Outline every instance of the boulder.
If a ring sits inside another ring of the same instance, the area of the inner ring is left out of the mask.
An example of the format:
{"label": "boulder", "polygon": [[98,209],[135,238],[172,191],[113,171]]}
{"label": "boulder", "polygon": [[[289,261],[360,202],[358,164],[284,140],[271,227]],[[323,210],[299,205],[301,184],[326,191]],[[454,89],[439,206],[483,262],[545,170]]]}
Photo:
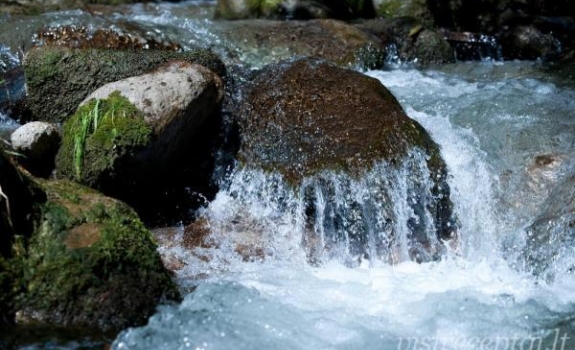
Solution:
{"label": "boulder", "polygon": [[90,48],[99,49],[107,49],[124,50],[128,49],[139,50],[159,50],[178,51],[183,50],[179,44],[165,40],[160,36],[136,25],[132,24],[129,28],[119,30],[114,28],[95,28],[83,26],[67,25],[45,28],[39,31],[36,36],[36,40],[44,45],[64,47],[78,49],[86,49]]}
{"label": "boulder", "polygon": [[387,58],[396,60],[402,62],[412,62],[422,66],[433,64],[437,64],[450,63],[455,61],[455,54],[454,50],[449,42],[445,40],[443,32],[425,26],[421,20],[411,17],[399,17],[397,18],[380,18],[358,22],[354,26],[360,30],[378,38],[383,42],[387,43],[388,47],[394,47],[393,51],[389,50]]}
{"label": "boulder", "polygon": [[501,40],[503,47],[503,55],[509,59],[550,59],[555,57],[559,57],[563,49],[560,41],[551,33],[547,33],[543,32],[534,25],[518,26],[510,31],[506,31]]}
{"label": "boulder", "polygon": [[196,174],[186,173],[187,180],[201,178],[203,182],[209,182],[209,173],[203,164],[212,156],[210,139],[217,136],[218,111],[223,97],[223,83],[217,75],[205,67],[183,61],[174,61],[151,73],[129,78],[105,85],[93,92],[83,103],[74,116],[64,124],[63,141],[57,157],[57,176],[72,179],[132,203],[138,208],[145,203],[154,204],[152,193],[164,191],[166,186],[174,186],[185,169],[192,169]]}
{"label": "boulder", "polygon": [[301,59],[292,63],[285,63],[265,69],[254,81],[241,111],[240,126],[244,131],[240,155],[243,160],[265,169],[276,170],[298,183],[302,178],[327,168],[353,170],[368,168],[376,158],[395,162],[400,160],[410,148],[418,146],[433,155],[431,161],[443,166],[437,146],[417,122],[407,117],[395,97],[377,80],[354,71],[343,69],[321,61]]}
{"label": "boulder", "polygon": [[416,19],[427,27],[431,27],[434,23],[432,14],[430,11],[426,0],[374,0],[375,11],[379,17],[394,18],[406,17]]}
{"label": "boulder", "polygon": [[55,125],[44,122],[31,122],[21,126],[12,133],[10,139],[12,147],[15,151],[24,156],[19,158],[19,162],[29,171],[34,175],[45,177],[49,175],[54,168],[54,163],[55,157],[60,145],[60,133],[58,129]]}
{"label": "boulder", "polygon": [[118,330],[125,327],[143,324],[154,311],[160,301],[178,298],[178,291],[170,275],[161,263],[153,238],[143,225],[133,210],[124,203],[72,182],[38,180],[20,173],[0,151],[0,324],[16,321],[21,324],[38,322],[49,326],[69,325],[93,327]]}
{"label": "boulder", "polygon": [[171,276],[164,267],[156,250],[156,245],[150,232],[146,229],[132,209],[120,201],[104,196],[93,190],[68,181],[41,181],[41,186],[47,195],[47,201],[39,206],[40,213],[37,219],[38,224],[33,235],[26,245],[26,252],[15,257],[21,265],[21,271],[17,318],[19,323],[39,322],[55,325],[94,327],[110,330],[118,330],[126,327],[144,324],[155,311],[161,301],[177,299],[179,294]]}
{"label": "boulder", "polygon": [[241,20],[219,24],[214,30],[236,48],[240,61],[253,67],[262,67],[267,64],[274,63],[295,57],[315,57],[331,61],[346,68],[350,66],[367,69],[375,69],[383,66],[387,53],[386,45],[388,44],[387,37],[380,37],[373,35],[344,22],[331,19],[318,19],[309,21],[297,21]]}
{"label": "boulder", "polygon": [[[422,261],[437,258],[441,249],[441,241],[453,238],[456,230],[446,176],[446,169],[438,147],[418,123],[407,116],[394,96],[376,79],[320,61],[303,59],[290,63],[284,63],[266,68],[253,81],[245,96],[245,101],[239,113],[241,144],[239,154],[240,168],[280,175],[302,198],[304,210],[302,214],[308,220],[302,243],[310,250],[310,261],[316,261],[317,255],[342,243],[340,237],[323,237],[317,227],[327,225],[322,229],[331,234],[349,236],[350,247],[345,248],[353,257],[377,255],[392,262],[397,261],[394,256],[399,233],[392,201],[405,201],[412,209],[412,218],[406,223],[410,231],[407,239],[412,240],[411,259]],[[402,182],[402,171],[410,172],[407,198],[395,198],[395,182]],[[283,185],[274,184],[279,199],[271,198],[282,208],[281,199],[293,196]],[[370,194],[358,197],[356,187],[369,185]],[[366,222],[373,222],[381,231],[375,235]],[[329,241],[333,243],[332,247],[315,245]],[[435,237],[427,236],[429,231],[437,233]]]}
{"label": "boulder", "polygon": [[35,119],[51,122],[63,122],[77,109],[79,104],[93,91],[105,84],[152,71],[168,61],[175,60],[181,60],[206,66],[220,76],[225,76],[225,67],[218,57],[210,51],[201,50],[182,52],[151,50],[142,51],[128,50],[72,49],[46,46],[33,48],[25,55],[24,66],[28,91],[28,105]]}

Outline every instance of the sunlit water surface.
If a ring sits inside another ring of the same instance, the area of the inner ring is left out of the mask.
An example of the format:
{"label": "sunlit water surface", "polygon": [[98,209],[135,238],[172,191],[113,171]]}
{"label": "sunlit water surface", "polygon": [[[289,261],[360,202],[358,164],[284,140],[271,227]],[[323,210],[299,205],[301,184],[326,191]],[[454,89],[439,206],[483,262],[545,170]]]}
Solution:
{"label": "sunlit water surface", "polygon": [[[402,69],[366,72],[382,81],[399,99],[409,116],[420,122],[440,145],[450,174],[449,182],[460,226],[460,241],[456,249],[448,249],[440,261],[419,264],[409,261],[395,263],[364,261],[353,269],[339,259],[331,259],[318,266],[308,264],[296,233],[301,231],[293,217],[266,202],[268,198],[252,188],[263,189],[261,174],[252,174],[250,182],[239,172],[232,176],[228,190],[222,190],[203,214],[215,229],[234,231],[225,221],[247,211],[251,215],[269,253],[263,261],[245,262],[223,241],[217,249],[206,249],[201,253],[210,257],[208,262],[177,247],[163,248],[161,252],[179,256],[188,265],[180,271],[182,285],[198,285],[179,306],[162,307],[145,327],[125,330],[114,342],[113,349],[487,349],[571,349],[574,345],[573,313],[575,309],[575,278],[568,272],[575,261],[572,247],[561,251],[563,256],[554,256],[545,273],[535,277],[525,258],[526,227],[538,216],[552,189],[572,172],[575,106],[574,91],[568,87],[529,77],[540,73],[530,64],[475,63],[454,65],[441,71]],[[549,157],[553,162],[537,162],[538,157]],[[199,283],[191,277],[201,274],[205,279]]]}

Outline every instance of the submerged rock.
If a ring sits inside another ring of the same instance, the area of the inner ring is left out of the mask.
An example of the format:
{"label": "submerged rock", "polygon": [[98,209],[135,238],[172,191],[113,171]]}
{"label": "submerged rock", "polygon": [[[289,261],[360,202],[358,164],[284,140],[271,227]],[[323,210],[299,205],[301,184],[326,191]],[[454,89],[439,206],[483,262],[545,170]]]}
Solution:
{"label": "submerged rock", "polygon": [[57,127],[53,124],[42,122],[30,122],[18,128],[12,133],[10,138],[11,144],[14,150],[23,156],[18,158],[19,162],[29,171],[34,175],[45,177],[49,175],[54,168],[54,163],[55,157],[60,145],[60,133]]}
{"label": "submerged rock", "polygon": [[179,174],[190,168],[197,173],[186,172],[186,177],[208,182],[209,174],[204,164],[211,156],[211,143],[205,138],[216,137],[217,130],[214,126],[223,96],[223,83],[215,73],[202,66],[180,61],[170,63],[151,73],[138,76],[105,85],[90,95],[72,118],[64,124],[64,134],[62,146],[57,157],[57,175],[75,180],[133,204],[138,208],[146,202],[157,209],[158,203],[154,203],[153,194],[180,182]]}
{"label": "submerged rock", "polygon": [[242,63],[254,66],[263,66],[271,63],[275,63],[295,57],[315,57],[330,61],[344,67],[351,66],[369,69],[375,69],[383,66],[387,53],[387,37],[378,37],[347,23],[331,19],[319,19],[308,21],[280,21],[258,20],[252,21],[244,20],[224,23],[214,28],[216,32],[233,44]]}
{"label": "submerged rock", "polygon": [[[437,146],[422,127],[406,115],[396,99],[378,80],[319,61],[311,60],[299,60],[265,68],[253,81],[239,116],[241,130],[241,145],[239,156],[242,168],[280,174],[303,198],[308,230],[304,238],[304,244],[316,251],[329,247],[314,247],[317,242],[336,241],[342,238],[324,238],[317,227],[326,223],[325,231],[342,231],[342,235],[350,235],[356,246],[349,248],[354,252],[361,255],[373,247],[373,233],[367,222],[383,213],[376,224],[386,237],[377,238],[393,240],[394,225],[385,221],[399,220],[391,209],[382,209],[386,204],[397,200],[405,200],[412,211],[408,224],[411,239],[419,241],[418,250],[413,252],[412,259],[427,260],[433,258],[440,240],[453,238],[455,230],[445,166]],[[404,181],[400,178],[405,171],[405,176],[415,179],[413,183],[406,183],[408,198],[393,199],[391,189],[397,187],[391,181]],[[361,195],[353,192],[367,183],[374,193]],[[265,187],[276,188],[280,198],[288,198],[279,182]],[[386,254],[392,254],[383,240],[379,250]],[[430,241],[427,234],[430,230],[438,235]],[[282,199],[270,199],[278,202],[277,207],[283,207]],[[379,176],[372,173],[372,169],[378,169]],[[429,215],[434,227],[429,228]]]}
{"label": "submerged rock", "polygon": [[127,50],[71,49],[60,47],[37,47],[28,52],[24,61],[24,67],[28,92],[28,105],[34,117],[39,120],[53,122],[62,122],[72,115],[82,101],[92,92],[104,84],[149,72],[172,60],[181,60],[202,65],[210,69],[220,76],[225,76],[225,67],[218,57],[210,51],[201,50],[184,52],[150,50],[144,51]]}

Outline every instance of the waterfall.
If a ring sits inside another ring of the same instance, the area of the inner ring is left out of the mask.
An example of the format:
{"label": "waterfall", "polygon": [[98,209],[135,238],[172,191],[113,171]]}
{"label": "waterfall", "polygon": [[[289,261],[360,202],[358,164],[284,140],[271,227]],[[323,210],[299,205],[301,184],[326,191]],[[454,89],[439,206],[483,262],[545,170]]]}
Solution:
{"label": "waterfall", "polygon": [[318,263],[333,259],[339,260],[349,266],[359,266],[364,259],[368,264],[385,263],[396,263],[407,260],[430,261],[438,258],[444,249],[437,232],[438,223],[434,213],[429,210],[433,207],[432,183],[427,167],[426,156],[421,150],[413,150],[398,167],[381,161],[357,178],[339,171],[325,171],[307,178],[295,189],[277,173],[267,173],[261,170],[242,168],[231,174],[230,184],[216,198],[202,214],[208,221],[212,231],[227,232],[241,232],[232,223],[245,227],[247,222],[255,222],[260,235],[274,235],[283,236],[279,232],[290,232],[283,243],[279,237],[260,237],[279,244],[273,250],[282,250],[281,244],[291,247],[294,241],[300,242],[306,253],[308,262]]}
{"label": "waterfall", "polygon": [[[304,180],[297,188],[290,187],[280,175],[240,166],[233,171],[226,185],[200,216],[212,233],[211,243],[186,251],[177,242],[187,234],[183,228],[170,247],[162,247],[162,254],[176,256],[186,266],[177,273],[183,285],[193,289],[181,305],[164,307],[144,327],[125,330],[114,342],[112,349],[242,349],[265,348],[292,349],[515,349],[572,349],[572,314],[575,310],[574,279],[559,256],[571,261],[572,248],[548,250],[556,258],[552,267],[555,277],[551,280],[536,276],[525,264],[528,234],[550,222],[552,229],[542,245],[554,244],[569,221],[558,209],[570,183],[568,158],[573,128],[569,111],[573,110],[572,90],[532,79],[507,80],[508,76],[531,67],[493,64],[473,65],[459,64],[443,72],[407,70],[367,72],[382,81],[398,98],[409,115],[425,127],[440,147],[448,172],[448,180],[457,220],[457,239],[446,243],[437,239],[433,216],[422,206],[430,192],[423,154],[414,149],[398,167],[380,161],[356,178],[337,171],[324,171]],[[558,216],[554,221],[545,221],[548,212]],[[533,259],[548,259],[542,255],[532,255]],[[249,253],[244,249],[248,244],[254,249]],[[544,251],[532,243],[533,251]]]}

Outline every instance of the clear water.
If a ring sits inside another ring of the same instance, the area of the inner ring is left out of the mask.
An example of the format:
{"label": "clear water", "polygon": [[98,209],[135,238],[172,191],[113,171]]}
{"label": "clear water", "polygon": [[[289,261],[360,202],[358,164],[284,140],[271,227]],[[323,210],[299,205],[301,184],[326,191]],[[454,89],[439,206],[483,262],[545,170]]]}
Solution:
{"label": "clear water", "polygon": [[[161,308],[146,327],[125,330],[114,342],[112,349],[473,349],[572,349],[574,345],[575,279],[568,271],[569,264],[553,264],[555,279],[551,282],[533,275],[522,254],[526,239],[525,231],[542,209],[542,205],[555,187],[572,171],[574,101],[572,89],[529,77],[538,75],[537,68],[529,64],[474,63],[450,66],[441,71],[421,71],[406,69],[366,72],[382,81],[399,99],[410,116],[420,122],[440,145],[450,173],[449,181],[460,222],[460,242],[456,250],[447,249],[442,260],[418,264],[407,259],[362,263],[352,268],[340,259],[327,259],[319,266],[308,264],[295,209],[271,203],[265,189],[287,200],[271,179],[255,172],[234,174],[228,189],[221,192],[204,213],[217,241],[217,248],[199,248],[192,252],[181,249],[177,242],[162,249],[162,254],[180,259],[186,265],[178,273],[185,286],[197,286],[180,305]],[[248,262],[233,248],[241,239],[262,247],[264,257]],[[541,165],[534,160],[541,155],[554,155],[553,163]],[[569,262],[574,256],[572,248],[562,250]]]}

